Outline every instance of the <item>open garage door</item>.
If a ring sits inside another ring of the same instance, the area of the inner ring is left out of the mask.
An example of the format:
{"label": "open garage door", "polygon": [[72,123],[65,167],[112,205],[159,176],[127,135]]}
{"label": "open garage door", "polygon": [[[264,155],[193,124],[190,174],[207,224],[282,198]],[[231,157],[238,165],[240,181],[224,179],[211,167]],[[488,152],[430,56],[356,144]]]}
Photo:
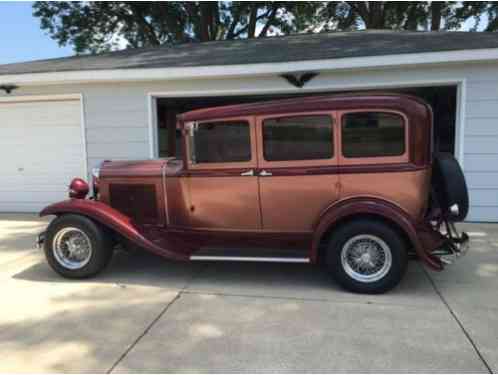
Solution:
{"label": "open garage door", "polygon": [[[315,95],[340,94],[340,91],[322,92],[299,94],[283,94],[231,96],[177,97],[158,97],[156,101],[157,136],[156,151],[158,156],[162,157],[180,155],[181,149],[179,142],[181,136],[179,132],[175,132],[175,121],[178,114],[193,110],[216,106],[246,103]],[[439,151],[454,153],[455,149],[455,131],[457,99],[457,85],[452,85],[440,86],[409,87],[372,90],[361,90],[361,92],[393,92],[404,93],[420,97],[429,103],[433,109],[434,119],[434,139],[435,149]]]}
{"label": "open garage door", "polygon": [[78,97],[59,99],[29,99],[0,101],[0,173],[2,184],[0,184],[0,212],[37,212],[46,205],[67,197],[67,187],[71,179],[76,176],[85,176],[85,149],[81,121],[81,104]]}

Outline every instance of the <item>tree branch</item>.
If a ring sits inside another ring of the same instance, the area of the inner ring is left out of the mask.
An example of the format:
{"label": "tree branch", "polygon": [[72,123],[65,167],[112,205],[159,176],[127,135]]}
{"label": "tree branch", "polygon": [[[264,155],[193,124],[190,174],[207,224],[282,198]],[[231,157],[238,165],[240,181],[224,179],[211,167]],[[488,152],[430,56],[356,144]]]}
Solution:
{"label": "tree branch", "polygon": [[279,7],[280,9],[280,4],[276,2],[275,2],[273,3],[272,4],[272,8],[269,13],[268,18],[259,35],[258,34],[258,38],[266,37],[268,31],[270,27],[273,23],[276,17]]}

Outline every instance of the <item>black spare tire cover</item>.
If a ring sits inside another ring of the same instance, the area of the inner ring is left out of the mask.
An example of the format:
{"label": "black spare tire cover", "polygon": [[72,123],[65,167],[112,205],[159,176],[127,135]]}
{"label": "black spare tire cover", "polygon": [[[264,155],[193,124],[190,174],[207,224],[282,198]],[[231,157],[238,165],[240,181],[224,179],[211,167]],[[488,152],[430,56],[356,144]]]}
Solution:
{"label": "black spare tire cover", "polygon": [[[469,205],[468,190],[463,172],[458,162],[451,153],[435,153],[433,167],[432,186],[438,202],[443,211],[451,221],[463,221],[468,213]],[[457,203],[458,206],[458,213],[451,213],[450,208]]]}

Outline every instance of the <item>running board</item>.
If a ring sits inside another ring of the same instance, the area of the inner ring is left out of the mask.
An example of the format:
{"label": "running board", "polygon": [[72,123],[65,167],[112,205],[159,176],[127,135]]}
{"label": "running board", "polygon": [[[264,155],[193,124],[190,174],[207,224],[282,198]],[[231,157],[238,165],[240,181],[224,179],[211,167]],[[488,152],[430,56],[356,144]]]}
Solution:
{"label": "running board", "polygon": [[284,263],[310,263],[309,252],[307,249],[284,249],[262,248],[241,248],[237,249],[205,247],[195,252],[190,256],[190,260],[205,261],[222,261],[245,262],[261,262]]}
{"label": "running board", "polygon": [[225,261],[248,262],[266,262],[289,263],[310,263],[310,258],[302,258],[280,257],[260,257],[238,256],[220,256],[198,255],[192,255],[189,260],[196,261]]}

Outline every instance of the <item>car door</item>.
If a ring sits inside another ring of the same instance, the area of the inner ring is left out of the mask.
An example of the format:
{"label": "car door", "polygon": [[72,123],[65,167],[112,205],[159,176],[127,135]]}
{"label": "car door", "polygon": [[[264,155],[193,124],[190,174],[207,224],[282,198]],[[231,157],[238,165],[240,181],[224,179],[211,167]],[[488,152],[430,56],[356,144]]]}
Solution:
{"label": "car door", "polygon": [[337,147],[334,135],[335,112],[317,112],[261,116],[257,118],[258,162],[258,172],[263,230],[279,232],[311,232],[321,213],[332,203],[338,199],[340,189],[336,151]]}
{"label": "car door", "polygon": [[257,163],[254,118],[250,117],[223,119],[187,124],[186,146],[187,154],[187,174],[190,203],[190,224],[192,228],[212,230],[259,230],[261,226],[258,189],[258,182],[255,173]]}

